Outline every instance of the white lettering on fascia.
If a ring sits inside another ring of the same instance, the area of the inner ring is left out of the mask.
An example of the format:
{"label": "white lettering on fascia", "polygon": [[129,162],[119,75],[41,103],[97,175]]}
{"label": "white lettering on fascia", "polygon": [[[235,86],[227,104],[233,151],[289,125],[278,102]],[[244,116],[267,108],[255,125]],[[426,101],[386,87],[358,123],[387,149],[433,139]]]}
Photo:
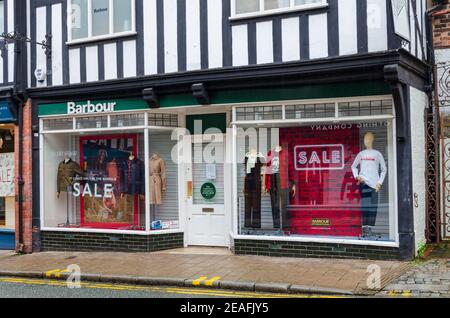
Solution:
{"label": "white lettering on fascia", "polygon": [[94,103],[90,102],[92,101],[87,101],[87,103],[85,104],[78,104],[74,102],[68,102],[67,105],[67,110],[68,114],[85,114],[104,113],[113,112],[115,111],[115,107],[117,104],[116,102]]}

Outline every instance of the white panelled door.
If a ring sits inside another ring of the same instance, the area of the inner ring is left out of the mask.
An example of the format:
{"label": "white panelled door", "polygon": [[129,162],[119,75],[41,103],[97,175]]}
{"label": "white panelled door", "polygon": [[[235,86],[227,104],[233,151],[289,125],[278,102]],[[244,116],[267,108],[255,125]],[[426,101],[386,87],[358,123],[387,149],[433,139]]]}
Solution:
{"label": "white panelled door", "polygon": [[220,135],[205,135],[191,136],[190,158],[192,158],[192,162],[187,165],[188,187],[187,217],[188,239],[188,245],[195,246],[202,246],[223,247],[228,246],[227,234],[228,236],[227,215],[225,209],[225,173],[224,169],[225,163],[226,135],[218,134]]}

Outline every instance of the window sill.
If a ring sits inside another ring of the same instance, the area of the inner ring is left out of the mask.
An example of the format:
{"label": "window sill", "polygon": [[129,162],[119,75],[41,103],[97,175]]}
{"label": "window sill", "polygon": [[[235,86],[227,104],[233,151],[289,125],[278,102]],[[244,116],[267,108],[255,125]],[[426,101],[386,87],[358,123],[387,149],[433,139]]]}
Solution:
{"label": "window sill", "polygon": [[265,17],[276,15],[292,13],[318,9],[328,8],[328,3],[322,3],[320,4],[313,4],[305,6],[294,8],[280,9],[272,10],[265,12],[250,13],[244,14],[240,14],[234,15],[229,18],[229,21],[236,21],[254,18]]}
{"label": "window sill", "polygon": [[128,32],[123,32],[109,35],[97,36],[93,37],[74,40],[68,41],[65,44],[69,46],[82,44],[95,42],[111,40],[121,38],[135,36],[137,35],[137,32],[133,31],[126,31]]}

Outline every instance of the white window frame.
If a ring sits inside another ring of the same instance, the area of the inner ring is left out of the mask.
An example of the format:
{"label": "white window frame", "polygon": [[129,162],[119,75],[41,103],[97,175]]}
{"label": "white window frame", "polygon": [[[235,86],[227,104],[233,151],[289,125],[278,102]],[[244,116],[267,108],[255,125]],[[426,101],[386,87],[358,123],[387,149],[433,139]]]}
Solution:
{"label": "white window frame", "polygon": [[265,0],[260,0],[260,12],[253,12],[242,14],[236,13],[236,0],[231,0],[231,9],[232,15],[229,20],[235,20],[249,18],[279,14],[292,12],[309,10],[313,9],[322,8],[328,7],[328,0],[321,0],[321,2],[314,3],[301,5],[295,5],[295,0],[290,0],[290,6],[286,8],[275,9],[265,10]]}
{"label": "white window frame", "polygon": [[[237,144],[236,140],[238,127],[249,125],[265,127],[272,125],[299,125],[297,124],[331,123],[336,124],[342,122],[372,121],[385,120],[392,122],[392,160],[393,164],[392,169],[392,175],[397,176],[397,131],[395,105],[391,95],[381,95],[377,96],[353,97],[298,100],[279,102],[249,103],[237,105],[233,105],[233,114],[231,126],[233,131],[233,158],[236,158],[237,150]],[[236,108],[258,106],[280,106],[284,108],[289,105],[331,103],[335,103],[337,109],[338,104],[344,102],[358,102],[371,101],[373,100],[388,100],[392,101],[393,109],[393,113],[389,115],[346,117],[321,118],[288,120],[286,119],[257,121],[259,120],[238,121],[236,117]],[[389,222],[390,236],[395,239],[392,241],[368,241],[355,239],[327,237],[299,236],[291,237],[247,235],[240,234],[239,224],[237,170],[238,172],[237,160],[233,159],[233,227],[230,236],[234,239],[261,241],[267,241],[294,242],[322,243],[385,247],[392,247],[397,248],[400,246],[399,235],[398,212],[398,187],[396,176],[392,179],[392,211],[389,217]]]}
{"label": "white window frame", "polygon": [[[133,133],[140,132],[144,134],[144,143],[145,169],[149,172],[149,161],[150,155],[149,134],[153,131],[174,131],[180,127],[173,127],[155,126],[149,125],[149,119],[150,112],[146,111],[137,111],[134,110],[130,111],[115,112],[112,114],[107,114],[108,118],[108,128],[98,128],[76,129],[76,119],[80,117],[95,117],[99,115],[88,115],[84,114],[67,116],[68,115],[58,115],[44,116],[39,119],[39,135],[41,148],[39,153],[40,161],[39,165],[40,181],[40,189],[45,189],[44,160],[44,144],[46,135],[69,134],[84,134],[104,132],[107,133],[117,133],[125,131],[129,133]],[[179,228],[175,229],[151,230],[150,213],[150,196],[146,194],[145,222],[145,230],[141,231],[131,230],[98,229],[78,228],[60,228],[53,226],[46,226],[45,211],[45,192],[40,190],[40,214],[41,224],[40,229],[44,232],[86,233],[114,234],[138,235],[143,236],[180,233],[186,233],[185,223],[181,221],[185,220],[183,209],[183,195],[181,184],[178,189],[178,202],[179,208],[178,212]],[[110,127],[110,115],[133,114],[142,114],[142,112],[145,116],[144,124],[139,126],[115,127]],[[50,119],[73,119],[73,129],[57,130],[44,130],[44,121]],[[146,178],[146,193],[149,193],[150,187],[149,178]],[[179,166],[178,171],[178,177],[180,181],[182,176],[182,170]]]}
{"label": "white window frame", "polygon": [[135,0],[131,0],[131,31],[115,32],[113,31],[114,27],[114,0],[109,0],[109,6],[110,10],[109,15],[109,27],[110,33],[108,34],[97,36],[93,36],[92,23],[92,0],[88,0],[88,35],[86,38],[76,39],[72,39],[72,20],[71,16],[72,8],[72,0],[67,0],[68,2],[67,20],[68,32],[68,40],[65,44],[75,44],[105,40],[117,38],[121,37],[132,36],[137,34],[136,29],[136,5]]}
{"label": "white window frame", "polygon": [[7,12],[5,10],[6,6],[5,5],[5,1],[7,0],[0,0],[1,4],[2,2],[3,10],[3,22],[0,26],[0,34],[6,32],[7,32],[7,27],[5,25],[6,18],[7,16]]}

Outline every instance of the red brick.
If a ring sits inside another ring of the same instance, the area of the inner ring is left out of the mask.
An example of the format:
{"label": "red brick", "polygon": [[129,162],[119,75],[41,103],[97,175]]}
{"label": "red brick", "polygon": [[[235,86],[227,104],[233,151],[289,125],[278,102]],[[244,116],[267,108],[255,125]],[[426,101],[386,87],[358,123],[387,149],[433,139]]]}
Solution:
{"label": "red brick", "polygon": [[[22,215],[23,245],[22,252],[27,253],[32,253],[32,155],[31,157],[32,149],[32,130],[31,123],[32,109],[31,100],[28,100],[23,109],[23,132],[22,136],[23,154],[23,161],[22,159],[23,170],[22,177],[24,182],[23,191]],[[15,133],[15,162],[16,176],[20,176],[18,151],[19,147],[19,130],[16,126]],[[19,230],[18,200],[16,200],[16,242],[19,242]],[[16,179],[16,198],[18,198],[19,187],[18,183],[18,179]],[[17,243],[16,250],[20,250],[20,247]]]}

